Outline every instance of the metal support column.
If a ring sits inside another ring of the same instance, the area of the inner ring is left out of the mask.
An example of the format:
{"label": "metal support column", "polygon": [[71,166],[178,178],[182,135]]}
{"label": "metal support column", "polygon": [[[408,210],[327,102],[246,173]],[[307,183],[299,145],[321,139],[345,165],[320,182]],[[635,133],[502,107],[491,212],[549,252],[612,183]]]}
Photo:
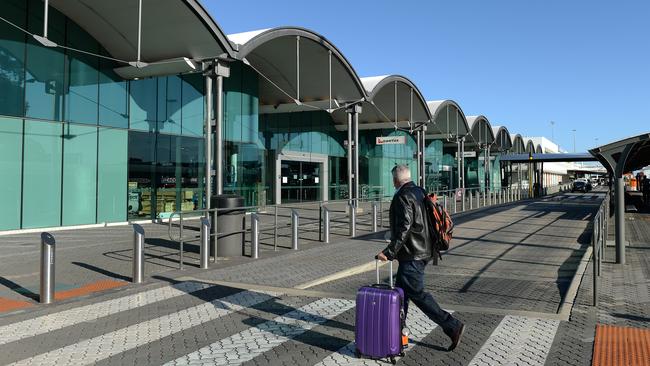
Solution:
{"label": "metal support column", "polygon": [[420,168],[422,180],[422,188],[427,189],[426,186],[426,135],[427,127],[428,126],[424,125],[420,128],[422,129],[421,134],[421,142],[422,148],[421,146],[422,155],[421,164]]}
{"label": "metal support column", "polygon": [[359,201],[360,197],[359,192],[360,179],[359,166],[359,152],[360,148],[359,139],[359,115],[361,112],[361,105],[355,105],[354,108],[353,120],[354,138],[354,144],[353,148],[354,154],[354,171],[353,175],[354,181],[354,204],[355,208],[359,206]]}
{"label": "metal support column", "polygon": [[456,161],[457,165],[457,183],[456,188],[461,188],[461,181],[462,177],[461,168],[461,158],[462,154],[461,147],[461,142],[460,138],[456,137],[457,153],[457,157]]}
{"label": "metal support column", "polygon": [[224,166],[223,145],[223,78],[231,76],[229,67],[221,62],[215,62],[214,71],[216,78],[216,101],[215,144],[215,173],[216,177],[215,181],[216,189],[216,194],[220,195],[223,194],[223,164]]}
{"label": "metal support column", "polygon": [[421,138],[422,134],[420,130],[416,130],[416,139],[415,137],[416,144],[416,157],[417,171],[418,169],[417,175],[418,173],[417,180],[417,185],[421,186],[422,187],[424,186],[422,176],[422,157],[423,153],[422,148],[422,143]]}
{"label": "metal support column", "polygon": [[[210,210],[210,198],[212,195],[212,136],[213,112],[213,77],[208,69],[212,64],[204,64],[204,72],[205,84],[205,119],[204,123],[205,167],[205,206],[206,210]],[[209,217],[209,211],[206,211],[206,217]]]}
{"label": "metal support column", "polygon": [[465,139],[464,136],[461,140],[461,144],[460,148],[461,154],[460,164],[461,162],[460,173],[461,173],[460,177],[462,201],[462,211],[465,211],[465,175],[464,162],[465,160],[464,155],[465,143]]}
{"label": "metal support column", "polygon": [[353,199],[353,154],[352,150],[353,138],[353,121],[353,112],[348,109],[347,112],[347,160],[347,167],[348,189],[348,193],[349,205],[352,205]]}
{"label": "metal support column", "polygon": [[348,203],[349,215],[349,233],[350,237],[356,237],[356,208],[352,200]]}
{"label": "metal support column", "polygon": [[625,182],[623,177],[616,177],[615,188],[616,199],[615,214],[615,220],[616,256],[616,264],[625,264],[625,213]]}
{"label": "metal support column", "polygon": [[39,303],[50,304],[54,299],[55,271],[55,240],[53,236],[46,232],[41,233],[41,247],[40,270],[40,280]]}

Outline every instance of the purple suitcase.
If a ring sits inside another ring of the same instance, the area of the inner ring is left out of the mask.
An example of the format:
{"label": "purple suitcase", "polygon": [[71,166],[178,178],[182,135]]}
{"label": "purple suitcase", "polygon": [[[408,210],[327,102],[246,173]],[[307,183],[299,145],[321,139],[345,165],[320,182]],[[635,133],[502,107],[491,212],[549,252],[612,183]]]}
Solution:
{"label": "purple suitcase", "polygon": [[355,336],[356,350],[356,357],[383,358],[389,358],[392,363],[396,362],[394,356],[403,356],[402,339],[402,333],[404,312],[403,310],[404,294],[402,289],[394,287],[392,277],[392,262],[390,262],[390,285],[379,284],[379,267],[377,262],[377,283],[374,285],[361,287],[357,293],[356,300]]}

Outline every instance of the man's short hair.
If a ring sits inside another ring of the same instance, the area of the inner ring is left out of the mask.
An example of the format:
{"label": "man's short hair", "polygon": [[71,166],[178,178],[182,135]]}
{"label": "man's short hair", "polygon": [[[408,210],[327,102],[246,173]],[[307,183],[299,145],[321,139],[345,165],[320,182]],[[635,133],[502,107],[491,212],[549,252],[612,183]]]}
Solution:
{"label": "man's short hair", "polygon": [[411,181],[411,173],[409,167],[406,165],[401,164],[393,167],[391,171],[394,180],[402,184],[406,183]]}

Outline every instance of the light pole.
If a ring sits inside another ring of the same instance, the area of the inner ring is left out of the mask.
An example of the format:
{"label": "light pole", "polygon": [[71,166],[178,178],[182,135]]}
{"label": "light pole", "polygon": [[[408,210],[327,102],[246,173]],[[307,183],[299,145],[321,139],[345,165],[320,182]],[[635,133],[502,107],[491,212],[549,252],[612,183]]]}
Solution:
{"label": "light pole", "polygon": [[554,126],[555,122],[554,121],[550,121],[551,128],[552,132],[552,139],[550,140],[554,141]]}
{"label": "light pole", "polygon": [[576,153],[576,129],[571,130],[573,131],[573,152]]}

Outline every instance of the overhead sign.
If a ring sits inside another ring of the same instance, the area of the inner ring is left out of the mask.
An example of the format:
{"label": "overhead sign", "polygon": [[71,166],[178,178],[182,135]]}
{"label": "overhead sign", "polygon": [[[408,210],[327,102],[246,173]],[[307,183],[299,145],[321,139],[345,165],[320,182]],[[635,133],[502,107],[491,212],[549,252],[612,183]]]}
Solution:
{"label": "overhead sign", "polygon": [[392,136],[390,137],[376,137],[376,145],[382,145],[401,144],[405,144],[406,142],[406,137],[404,136]]}

